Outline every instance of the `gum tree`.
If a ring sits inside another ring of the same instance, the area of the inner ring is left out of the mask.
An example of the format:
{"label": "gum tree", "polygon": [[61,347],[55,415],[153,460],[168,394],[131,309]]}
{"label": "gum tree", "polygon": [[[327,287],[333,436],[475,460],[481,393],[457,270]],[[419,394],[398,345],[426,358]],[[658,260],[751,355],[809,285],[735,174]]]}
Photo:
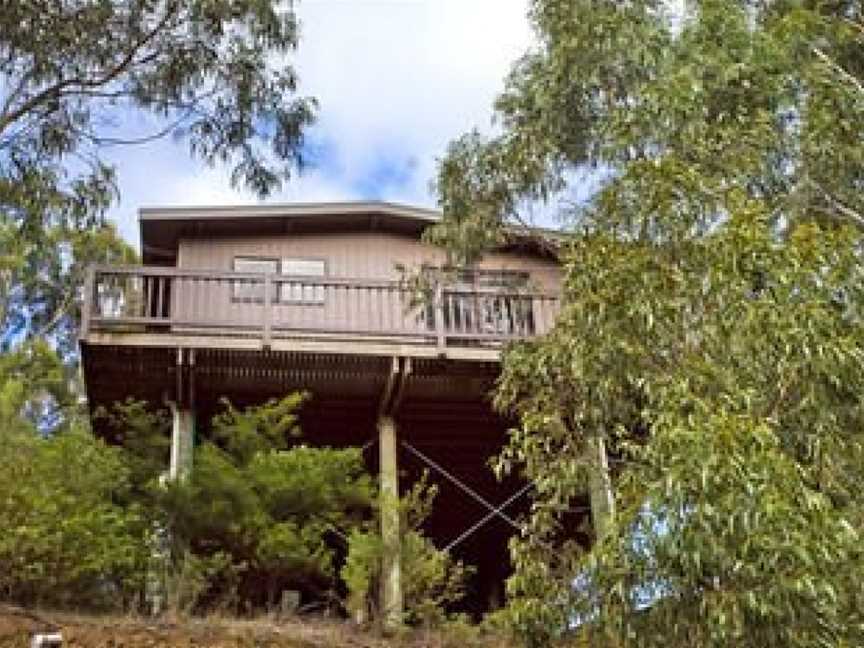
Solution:
{"label": "gum tree", "polygon": [[65,359],[74,359],[82,270],[90,263],[130,262],[136,256],[104,219],[117,194],[115,171],[105,158],[107,149],[135,145],[170,136],[186,143],[191,155],[206,164],[228,164],[233,184],[246,187],[264,197],[302,163],[303,130],[314,118],[315,101],[296,94],[297,78],[289,59],[298,41],[298,23],[290,3],[261,0],[67,0],[48,3],[0,0],[0,352],[40,338],[50,340]]}
{"label": "gum tree", "polygon": [[[861,642],[861,498],[854,485],[862,470],[861,234],[864,107],[864,29],[858,3],[703,1],[685,3],[683,10],[651,0],[625,2],[534,0],[530,15],[539,43],[515,65],[495,108],[502,132],[490,140],[472,132],[453,142],[439,168],[438,186],[445,222],[430,236],[467,264],[514,226],[533,225],[521,218],[526,204],[554,197],[569,234],[558,243],[566,277],[561,318],[551,334],[508,350],[495,403],[520,418],[497,467],[520,472],[535,483],[536,500],[514,552],[516,573],[510,582],[512,620],[536,644],[580,633],[593,645],[663,645],[842,646]],[[600,440],[609,448],[617,516],[602,517],[604,532],[588,553],[569,540],[568,511],[599,468],[585,451]],[[572,203],[573,177],[593,168],[598,188],[587,201]]]}

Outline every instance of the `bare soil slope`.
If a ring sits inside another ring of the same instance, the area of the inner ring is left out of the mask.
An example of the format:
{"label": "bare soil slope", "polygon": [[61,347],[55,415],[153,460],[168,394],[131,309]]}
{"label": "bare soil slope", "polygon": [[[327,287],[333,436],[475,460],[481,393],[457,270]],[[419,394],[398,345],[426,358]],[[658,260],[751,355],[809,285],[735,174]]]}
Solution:
{"label": "bare soil slope", "polygon": [[175,623],[159,620],[112,616],[91,616],[65,613],[33,612],[16,607],[0,605],[0,648],[29,648],[33,634],[39,632],[62,632],[65,648],[165,648],[170,647],[195,648],[385,648],[396,646],[440,645],[437,641],[431,644],[414,640],[394,642],[363,633],[345,622],[322,619],[275,621],[266,619],[252,620],[238,620],[217,618],[195,619]]}

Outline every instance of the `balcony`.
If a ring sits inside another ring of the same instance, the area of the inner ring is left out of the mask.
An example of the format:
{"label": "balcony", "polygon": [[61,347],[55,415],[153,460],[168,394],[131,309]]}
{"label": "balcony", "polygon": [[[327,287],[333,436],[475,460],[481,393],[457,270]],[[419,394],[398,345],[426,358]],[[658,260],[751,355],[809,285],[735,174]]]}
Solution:
{"label": "balcony", "polygon": [[195,270],[159,267],[96,267],[91,270],[85,290],[81,338],[85,344],[95,345],[291,351],[376,355],[397,355],[495,361],[506,342],[546,333],[553,324],[559,308],[557,296],[522,289],[468,288],[438,284],[418,291],[397,281]]}

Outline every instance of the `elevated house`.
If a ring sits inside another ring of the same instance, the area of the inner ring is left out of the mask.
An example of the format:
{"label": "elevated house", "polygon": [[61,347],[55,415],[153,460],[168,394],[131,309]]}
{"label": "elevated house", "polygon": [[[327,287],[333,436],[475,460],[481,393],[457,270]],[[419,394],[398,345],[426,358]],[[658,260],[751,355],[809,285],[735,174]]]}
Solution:
{"label": "elevated house", "polygon": [[[171,473],[180,477],[190,469],[194,434],[205,432],[222,396],[241,406],[301,389],[313,395],[300,414],[304,443],[364,447],[370,467],[380,471],[382,489],[395,493],[426,469],[441,489],[427,529],[436,543],[477,568],[471,599],[483,606],[499,597],[509,563],[506,545],[513,532],[513,515],[524,503],[525,487],[516,480],[497,482],[487,462],[503,444],[508,423],[492,412],[489,395],[498,374],[501,349],[507,342],[548,331],[557,314],[562,272],[553,254],[517,237],[467,271],[434,273],[420,285],[405,283],[403,274],[422,267],[442,269],[447,264],[444,252],[421,241],[421,233],[439,219],[438,212],[392,204],[367,202],[249,207],[156,208],[140,210],[142,267],[93,267],[87,281],[81,336],[83,370],[91,409],[131,397],[170,406],[174,415]],[[387,567],[381,596],[388,612],[399,613],[401,597],[399,563],[394,559]],[[398,516],[382,515],[382,531],[388,542],[398,540]]]}

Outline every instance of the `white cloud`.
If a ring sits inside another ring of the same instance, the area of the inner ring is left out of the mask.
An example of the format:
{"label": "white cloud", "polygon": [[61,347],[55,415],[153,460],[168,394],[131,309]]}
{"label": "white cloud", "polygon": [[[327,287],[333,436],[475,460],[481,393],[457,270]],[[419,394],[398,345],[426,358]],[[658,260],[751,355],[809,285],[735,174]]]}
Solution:
{"label": "white cloud", "polygon": [[[428,190],[437,158],[450,140],[475,126],[489,130],[492,104],[513,61],[529,47],[531,41],[526,0],[302,0],[297,7],[301,22],[301,41],[296,61],[301,80],[300,92],[317,97],[320,103],[319,122],[310,133],[313,141],[323,143],[326,163],[296,179],[271,201],[382,199],[429,205],[434,201]],[[137,242],[136,211],[142,205],[193,204],[230,204],[254,202],[254,196],[230,189],[226,169],[208,169],[188,158],[184,146],[161,141],[155,145],[115,154],[123,202],[113,214],[127,238]]]}
{"label": "white cloud", "polygon": [[298,65],[303,91],[319,98],[322,116],[312,135],[325,139],[338,172],[314,171],[286,192],[291,197],[304,197],[306,184],[319,185],[317,175],[338,181],[336,199],[363,197],[369,175],[381,164],[409,169],[401,182],[378,187],[381,198],[429,205],[434,201],[427,188],[434,174],[435,161],[450,140],[475,126],[489,128],[492,103],[512,62],[526,50],[531,40],[526,16],[527,3],[522,0],[353,0],[307,0],[299,5],[302,33]]}

